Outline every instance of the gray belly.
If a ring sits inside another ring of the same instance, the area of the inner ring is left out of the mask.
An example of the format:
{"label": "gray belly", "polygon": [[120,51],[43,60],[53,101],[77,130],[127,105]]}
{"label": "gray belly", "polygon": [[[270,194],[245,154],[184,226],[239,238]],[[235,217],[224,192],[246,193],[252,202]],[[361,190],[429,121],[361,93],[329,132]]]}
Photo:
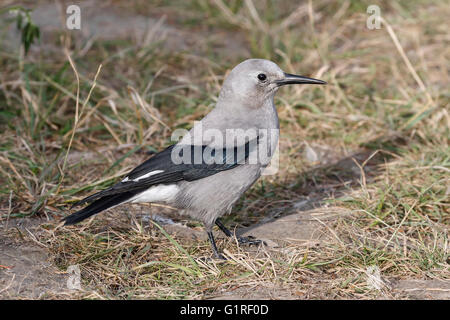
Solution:
{"label": "gray belly", "polygon": [[186,214],[193,218],[204,222],[206,226],[212,226],[217,218],[230,211],[232,206],[249,187],[261,176],[261,165],[242,165],[230,170],[221,172],[203,179],[190,182],[182,182],[178,184],[180,189],[173,204],[175,206],[180,209],[184,209]]}

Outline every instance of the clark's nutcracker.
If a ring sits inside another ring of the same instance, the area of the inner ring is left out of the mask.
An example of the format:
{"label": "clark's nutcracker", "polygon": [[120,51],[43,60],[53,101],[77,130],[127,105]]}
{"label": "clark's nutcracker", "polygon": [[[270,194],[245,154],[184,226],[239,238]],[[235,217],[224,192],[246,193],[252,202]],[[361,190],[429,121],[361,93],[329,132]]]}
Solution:
{"label": "clark's nutcracker", "polygon": [[[248,188],[252,186],[268,165],[277,146],[279,134],[279,121],[274,102],[274,96],[279,87],[288,84],[327,84],[321,80],[285,73],[273,62],[260,59],[249,59],[236,66],[225,79],[215,108],[185,134],[179,142],[158,153],[134,169],[121,181],[109,188],[94,194],[76,203],[76,205],[91,203],[79,211],[65,218],[65,225],[74,224],[109,208],[124,203],[164,203],[176,208],[190,217],[204,223],[214,254],[218,258],[224,258],[217,250],[212,230],[215,223],[228,237],[233,234],[217,219],[231,210],[232,206]],[[238,238],[240,243],[254,243],[259,241],[246,238]]]}

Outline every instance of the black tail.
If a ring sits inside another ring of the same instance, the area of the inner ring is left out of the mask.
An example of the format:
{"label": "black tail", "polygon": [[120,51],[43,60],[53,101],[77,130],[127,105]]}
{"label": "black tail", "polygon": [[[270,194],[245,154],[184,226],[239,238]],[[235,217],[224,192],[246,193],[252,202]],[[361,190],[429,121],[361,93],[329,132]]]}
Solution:
{"label": "black tail", "polygon": [[112,195],[103,197],[93,202],[84,208],[62,219],[66,223],[63,225],[71,225],[79,222],[95,214],[126,201],[133,197],[135,195],[141,192],[141,190],[138,192],[134,191],[130,192],[126,192],[119,194]]}

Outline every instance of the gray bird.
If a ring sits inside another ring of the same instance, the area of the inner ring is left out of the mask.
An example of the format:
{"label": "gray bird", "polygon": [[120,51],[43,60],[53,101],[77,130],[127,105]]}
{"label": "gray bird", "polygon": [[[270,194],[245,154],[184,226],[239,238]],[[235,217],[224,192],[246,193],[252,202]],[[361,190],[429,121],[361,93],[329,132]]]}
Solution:
{"label": "gray bird", "polygon": [[[66,225],[74,224],[111,207],[124,203],[163,203],[179,209],[181,214],[186,214],[191,218],[203,222],[215,256],[223,259],[216,246],[212,231],[215,223],[228,237],[233,235],[217,218],[231,211],[232,206],[246,190],[250,188],[261,175],[262,171],[268,166],[277,146],[279,134],[279,121],[274,102],[274,96],[279,87],[288,84],[327,84],[321,80],[285,73],[273,62],[261,59],[248,59],[237,65],[230,73],[224,82],[215,108],[200,121],[195,123],[192,129],[184,135],[179,142],[156,154],[133,170],[121,181],[109,188],[94,194],[78,202],[74,206],[91,203],[77,212],[64,218]],[[258,243],[259,241],[248,238],[238,237],[240,243]]]}

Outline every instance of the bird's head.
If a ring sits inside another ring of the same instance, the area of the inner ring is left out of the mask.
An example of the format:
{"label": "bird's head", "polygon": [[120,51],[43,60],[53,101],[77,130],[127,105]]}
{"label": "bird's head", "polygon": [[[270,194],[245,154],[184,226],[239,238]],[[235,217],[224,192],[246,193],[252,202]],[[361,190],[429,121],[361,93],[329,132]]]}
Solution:
{"label": "bird's head", "polygon": [[268,60],[260,59],[249,59],[242,62],[235,67],[225,79],[221,93],[221,97],[227,100],[231,99],[234,100],[238,99],[243,104],[255,107],[264,102],[264,100],[271,99],[279,87],[288,84],[327,84],[324,81],[283,72],[277,64]]}

